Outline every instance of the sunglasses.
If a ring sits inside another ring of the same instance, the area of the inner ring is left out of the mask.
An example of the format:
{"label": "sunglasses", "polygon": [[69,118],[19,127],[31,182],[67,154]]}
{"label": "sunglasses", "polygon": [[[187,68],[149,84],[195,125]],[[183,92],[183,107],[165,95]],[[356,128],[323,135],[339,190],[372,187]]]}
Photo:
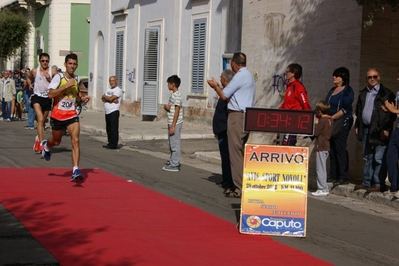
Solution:
{"label": "sunglasses", "polygon": [[371,76],[367,76],[367,79],[377,79],[378,77],[378,75],[375,75]]}
{"label": "sunglasses", "polygon": [[40,60],[40,62],[47,62],[48,64],[49,60]]}

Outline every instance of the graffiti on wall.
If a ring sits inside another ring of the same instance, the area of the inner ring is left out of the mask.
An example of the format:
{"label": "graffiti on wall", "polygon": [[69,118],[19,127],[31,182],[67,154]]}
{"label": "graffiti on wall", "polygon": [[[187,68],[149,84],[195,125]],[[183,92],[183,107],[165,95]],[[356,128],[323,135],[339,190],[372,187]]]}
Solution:
{"label": "graffiti on wall", "polygon": [[286,80],[285,75],[274,74],[273,77],[273,85],[272,83],[273,90],[273,94],[277,93],[276,92],[276,91],[280,94],[284,94],[285,91],[287,86],[286,85]]}
{"label": "graffiti on wall", "polygon": [[135,83],[135,69],[134,69],[130,71],[127,68],[126,71],[126,78],[129,82],[134,83]]}

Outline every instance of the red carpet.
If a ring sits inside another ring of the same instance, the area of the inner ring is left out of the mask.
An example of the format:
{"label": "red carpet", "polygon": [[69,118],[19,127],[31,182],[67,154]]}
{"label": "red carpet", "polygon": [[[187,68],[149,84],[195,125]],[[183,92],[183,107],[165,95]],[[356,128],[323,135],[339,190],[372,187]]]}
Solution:
{"label": "red carpet", "polygon": [[240,235],[233,224],[188,205],[98,169],[81,171],[89,178],[79,186],[70,182],[71,169],[34,169],[1,169],[0,200],[7,210],[11,211],[46,249],[51,252],[62,265],[218,265],[329,265],[329,264],[302,252],[276,242],[268,237],[245,235]]}

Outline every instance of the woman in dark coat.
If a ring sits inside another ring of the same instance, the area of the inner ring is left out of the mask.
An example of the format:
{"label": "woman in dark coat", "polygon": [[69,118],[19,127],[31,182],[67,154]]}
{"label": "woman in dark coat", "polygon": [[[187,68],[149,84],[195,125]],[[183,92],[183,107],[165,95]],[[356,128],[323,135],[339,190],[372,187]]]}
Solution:
{"label": "woman in dark coat", "polygon": [[339,134],[330,138],[330,177],[328,178],[328,182],[334,182],[334,185],[349,184],[349,156],[347,150],[347,141],[349,132],[353,124],[353,110],[352,105],[354,101],[354,90],[349,86],[350,76],[349,70],[343,66],[333,71],[333,79],[334,87],[330,89],[326,97],[326,101],[330,103],[330,114],[334,120],[334,124],[339,118],[344,119],[342,128]]}

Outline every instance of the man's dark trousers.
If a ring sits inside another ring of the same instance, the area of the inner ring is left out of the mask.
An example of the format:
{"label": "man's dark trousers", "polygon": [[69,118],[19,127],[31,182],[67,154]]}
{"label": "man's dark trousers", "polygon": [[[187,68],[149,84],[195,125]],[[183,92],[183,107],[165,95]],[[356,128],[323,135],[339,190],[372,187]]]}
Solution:
{"label": "man's dark trousers", "polygon": [[106,130],[108,138],[108,145],[113,148],[116,148],[118,144],[119,136],[119,118],[120,114],[119,110],[118,110],[105,115],[106,125]]}

